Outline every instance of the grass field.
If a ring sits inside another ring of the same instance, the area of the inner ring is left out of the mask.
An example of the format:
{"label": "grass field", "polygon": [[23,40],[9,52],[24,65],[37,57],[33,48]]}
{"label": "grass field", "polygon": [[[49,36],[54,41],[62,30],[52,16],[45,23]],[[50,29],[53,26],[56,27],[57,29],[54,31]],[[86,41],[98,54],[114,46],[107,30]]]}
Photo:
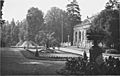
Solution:
{"label": "grass field", "polygon": [[21,52],[22,51],[22,52],[26,52],[28,55],[29,57],[30,55],[30,53],[27,53],[27,52],[20,49],[16,48],[2,48],[0,51],[2,52],[0,52],[1,54],[1,64],[0,62],[1,68],[1,74],[4,75],[54,75],[58,74],[56,72],[56,70],[62,69],[60,68],[64,67],[65,63],[65,61],[55,61],[45,60],[41,60],[29,59],[24,56]]}

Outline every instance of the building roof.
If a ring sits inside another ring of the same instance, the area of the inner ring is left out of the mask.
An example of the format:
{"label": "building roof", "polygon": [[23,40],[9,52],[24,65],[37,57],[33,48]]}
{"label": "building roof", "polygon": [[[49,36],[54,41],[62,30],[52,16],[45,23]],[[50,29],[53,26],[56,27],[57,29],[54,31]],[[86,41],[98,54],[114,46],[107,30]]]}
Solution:
{"label": "building roof", "polygon": [[85,20],[81,22],[81,23],[74,26],[75,27],[80,27],[90,24],[90,21],[87,19],[85,19]]}
{"label": "building roof", "polygon": [[74,28],[78,27],[82,27],[86,25],[90,25],[90,24],[94,19],[95,17],[96,19],[97,15],[95,15],[91,17],[87,17],[87,19],[86,19],[79,24],[75,25]]}

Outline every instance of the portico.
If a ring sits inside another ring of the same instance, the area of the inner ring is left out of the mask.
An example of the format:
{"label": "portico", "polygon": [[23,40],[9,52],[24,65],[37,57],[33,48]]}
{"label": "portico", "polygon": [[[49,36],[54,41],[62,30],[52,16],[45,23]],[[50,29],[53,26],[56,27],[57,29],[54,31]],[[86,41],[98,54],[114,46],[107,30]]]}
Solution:
{"label": "portico", "polygon": [[74,31],[73,35],[74,33],[73,37],[74,35],[73,40],[73,45],[79,47],[84,48],[88,48],[92,45],[90,41],[88,39],[87,41],[87,36],[86,32],[87,34],[87,29],[90,29],[88,28],[92,25],[90,25],[90,21],[87,19],[82,22],[82,23],[75,26],[74,27]]}

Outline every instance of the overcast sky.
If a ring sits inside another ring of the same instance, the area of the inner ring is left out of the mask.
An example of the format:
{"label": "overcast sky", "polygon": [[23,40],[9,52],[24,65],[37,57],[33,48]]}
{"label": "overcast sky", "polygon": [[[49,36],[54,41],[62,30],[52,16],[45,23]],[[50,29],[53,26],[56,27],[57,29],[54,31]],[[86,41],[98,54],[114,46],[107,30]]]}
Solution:
{"label": "overcast sky", "polygon": [[[10,21],[11,21],[13,17],[15,21],[20,20],[20,21],[24,19],[26,16],[28,9],[32,7],[37,7],[44,12],[45,15],[48,9],[49,11],[51,7],[55,7],[54,6],[64,10],[66,10],[66,6],[69,2],[69,0],[5,0],[3,10],[3,19]],[[81,9],[81,13],[82,17],[81,17],[83,21],[88,15],[90,17],[91,16],[98,13],[99,12],[104,9],[105,5],[105,3],[109,1],[110,0],[77,0],[80,8]]]}

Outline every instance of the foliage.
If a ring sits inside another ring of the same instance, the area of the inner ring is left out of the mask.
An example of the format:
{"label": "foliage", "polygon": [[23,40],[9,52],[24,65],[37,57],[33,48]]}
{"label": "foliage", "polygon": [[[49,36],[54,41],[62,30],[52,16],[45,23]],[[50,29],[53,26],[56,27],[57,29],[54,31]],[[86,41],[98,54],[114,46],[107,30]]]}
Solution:
{"label": "foliage", "polygon": [[28,12],[26,19],[27,21],[27,28],[28,34],[27,32],[28,35],[28,39],[29,37],[28,41],[29,40],[35,41],[35,36],[42,28],[44,21],[43,16],[43,12],[37,8],[36,8],[33,7],[29,9]]}
{"label": "foliage", "polygon": [[10,22],[12,23],[10,23],[6,21],[2,28],[2,39],[1,39],[6,45],[7,46],[15,45],[19,40],[18,39],[18,35],[19,31],[18,26],[17,27],[14,21],[14,19]]}
{"label": "foliage", "polygon": [[[3,29],[2,33],[3,31],[2,37],[2,41],[4,40],[7,44],[8,46],[15,45],[20,41],[22,41],[20,40],[24,41],[28,39],[35,41],[38,44],[42,44],[40,43],[42,40],[38,39],[39,32],[41,29],[46,31],[47,30],[49,32],[55,32],[54,37],[56,38],[51,41],[51,42],[55,44],[51,44],[49,45],[53,46],[57,44],[58,47],[60,42],[60,41],[59,37],[60,39],[61,33],[60,35],[61,31],[59,28],[61,27],[61,25],[60,27],[62,18],[61,15],[62,15],[65,15],[63,16],[64,21],[63,26],[64,24],[64,28],[63,28],[65,32],[64,34],[64,38],[68,38],[66,36],[68,35],[65,35],[69,33],[69,24],[67,22],[67,13],[66,15],[65,11],[61,10],[58,9],[57,15],[56,18],[57,16],[56,20],[58,21],[53,20],[53,24],[50,25],[49,25],[51,21],[47,20],[52,17],[48,17],[52,15],[47,16],[47,19],[45,17],[46,21],[46,25],[45,23],[44,25],[43,12],[37,8],[32,7],[32,9],[31,7],[28,11],[27,18],[19,22],[20,21],[15,22],[13,19],[10,23],[6,21],[3,28],[1,29]],[[53,27],[55,26],[51,26],[54,24],[55,25],[57,26],[54,29]],[[61,13],[61,14],[60,16],[59,14]],[[55,17],[54,15],[53,18]],[[44,42],[44,37],[43,39]],[[53,19],[49,19],[51,20]],[[55,13],[56,15],[56,12]]]}
{"label": "foliage", "polygon": [[114,48],[119,50],[120,48],[118,47],[120,43],[119,36],[119,32],[120,34],[119,29],[119,9],[112,9],[113,7],[111,9],[109,8],[108,10],[108,8],[101,11],[98,15],[93,21],[91,24],[91,26],[89,30],[88,29],[89,35],[97,34],[95,35],[102,35],[102,41],[105,45],[106,43],[106,46],[111,47],[111,45],[114,45],[113,49]]}
{"label": "foliage", "polygon": [[65,67],[61,69],[58,73],[60,74],[67,75],[112,75],[110,74],[115,75],[119,75],[120,74],[119,70],[120,72],[120,61],[117,57],[117,59],[110,57],[107,59],[105,61],[102,65],[97,65],[96,63],[90,62],[87,60],[83,60],[85,59],[79,57],[77,58],[72,58],[67,60]]}
{"label": "foliage", "polygon": [[14,19],[9,23],[8,21],[5,22],[2,28],[2,33],[3,33],[1,37],[3,38],[1,39],[6,46],[15,46],[18,42],[22,40],[23,42],[25,39],[26,34],[25,34],[27,30],[26,25],[26,20],[24,20],[20,22],[19,21],[15,22]]}
{"label": "foliage", "polygon": [[50,33],[51,32],[40,31],[39,32],[36,36],[36,42],[37,40],[40,44],[41,45],[45,44],[43,45],[45,45],[47,49],[51,46],[55,46],[57,44],[54,44],[58,42],[57,41],[54,37],[53,34],[54,36],[54,32]]}
{"label": "foliage", "polygon": [[22,20],[24,21],[18,23],[19,31],[19,35],[18,33],[19,39],[20,42],[22,39],[22,41],[26,40],[26,36],[27,28],[26,20]]}
{"label": "foliage", "polygon": [[120,8],[119,4],[120,5],[118,2],[118,0],[109,0],[109,2],[107,2],[105,8],[108,9]]}
{"label": "foliage", "polygon": [[[0,0],[1,7],[0,7],[0,19],[2,19],[2,15],[4,14],[2,13],[2,8],[4,3],[4,0]],[[0,20],[1,21],[1,20]]]}
{"label": "foliage", "polygon": [[70,33],[70,29],[68,20],[68,16],[66,12],[56,7],[52,7],[47,13],[45,17],[46,29],[47,30],[51,32],[55,32],[54,37],[61,42],[62,40],[62,32],[63,34],[63,41],[67,41],[67,35],[71,34]]}
{"label": "foliage", "polygon": [[61,71],[57,73],[63,74],[66,75],[64,74],[69,75],[82,75],[86,73],[84,72],[86,67],[87,63],[86,61],[79,57],[77,58],[71,58],[67,59],[67,61],[65,67],[60,70]]}
{"label": "foliage", "polygon": [[12,20],[10,25],[11,27],[11,34],[10,32],[11,36],[11,45],[16,45],[18,41],[18,35],[19,31],[18,26],[17,27],[14,20]]}
{"label": "foliage", "polygon": [[[55,40],[54,38],[51,42],[55,44],[49,44],[52,46],[56,45],[59,46],[61,45],[59,44],[62,40],[62,33],[63,35],[63,41],[65,42],[69,41],[68,40],[67,36],[71,34],[71,29],[70,22],[72,21],[69,21],[69,16],[67,12],[56,7],[52,7],[51,10],[48,11],[44,19],[43,16],[43,12],[37,8],[32,7],[32,8],[29,9],[27,14],[26,19],[25,19],[21,21],[16,22],[13,20],[9,23],[6,21],[4,25],[6,25],[3,28],[3,33],[2,40],[6,41],[8,46],[15,45],[20,41],[24,41],[28,39],[29,40],[31,40],[37,43],[37,44],[41,44],[40,41],[38,34],[41,29],[46,31],[47,30],[49,32],[55,32],[54,36]],[[45,19],[45,23],[44,21]],[[72,38],[71,36],[70,38]]]}
{"label": "foliage", "polygon": [[109,56],[108,60],[107,58],[105,59],[107,70],[107,74],[108,74],[111,75],[109,74],[114,75],[119,75],[120,74],[119,70],[120,72],[120,62],[119,58],[115,58],[111,56]]}
{"label": "foliage", "polygon": [[[74,0],[69,4],[67,4],[67,11],[69,15],[70,21],[72,21],[72,23],[75,24],[71,26],[73,26],[77,24],[81,22],[81,18],[79,5],[78,4],[76,0]],[[73,23],[73,22],[74,22],[75,23]]]}
{"label": "foliage", "polygon": [[72,0],[70,4],[67,4],[67,11],[69,16],[68,20],[69,18],[70,24],[70,30],[71,28],[70,33],[70,37],[71,45],[73,45],[73,29],[76,24],[81,23],[81,19],[80,10],[79,6],[76,0],[73,0],[73,2]]}

